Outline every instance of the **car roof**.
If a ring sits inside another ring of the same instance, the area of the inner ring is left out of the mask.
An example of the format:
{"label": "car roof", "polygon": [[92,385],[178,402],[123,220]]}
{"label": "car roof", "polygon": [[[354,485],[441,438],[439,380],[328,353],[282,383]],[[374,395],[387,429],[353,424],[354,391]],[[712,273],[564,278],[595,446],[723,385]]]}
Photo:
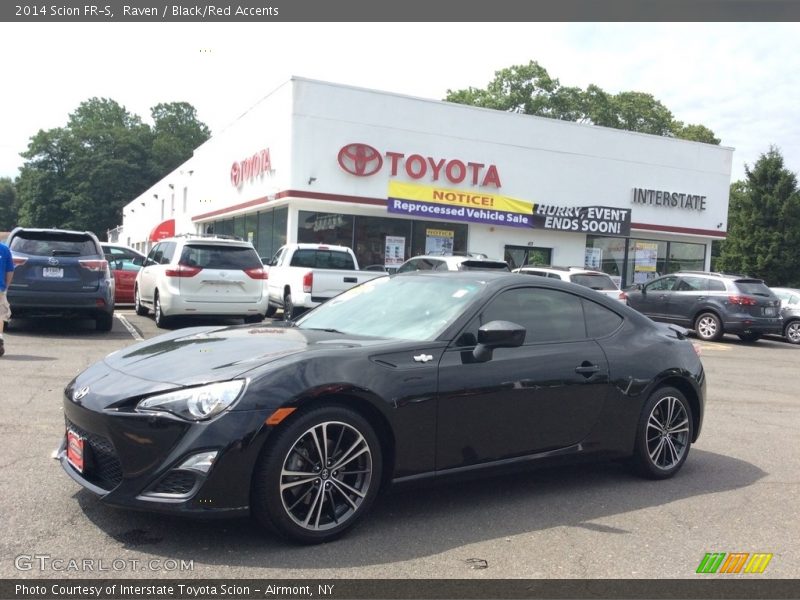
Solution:
{"label": "car roof", "polygon": [[22,232],[39,233],[52,233],[65,234],[88,235],[96,238],[97,237],[92,231],[82,231],[65,229],[55,228],[43,228],[21,227],[17,227],[10,232],[9,237]]}

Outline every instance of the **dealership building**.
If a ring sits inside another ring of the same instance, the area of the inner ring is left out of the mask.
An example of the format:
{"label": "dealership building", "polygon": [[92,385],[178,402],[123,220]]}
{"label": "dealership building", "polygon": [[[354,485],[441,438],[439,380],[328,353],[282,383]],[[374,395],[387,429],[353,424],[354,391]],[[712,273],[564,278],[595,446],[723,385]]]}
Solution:
{"label": "dealership building", "polygon": [[209,233],[231,235],[251,241],[264,258],[289,241],[346,245],[354,249],[360,265],[394,267],[409,257],[427,253],[477,252],[507,260],[515,267],[525,263],[597,267],[627,285],[681,269],[709,269],[712,240],[725,238],[733,148],[448,103],[294,77],[196,150],[192,158],[124,207],[122,225],[114,232],[119,241],[144,251],[172,233]]}

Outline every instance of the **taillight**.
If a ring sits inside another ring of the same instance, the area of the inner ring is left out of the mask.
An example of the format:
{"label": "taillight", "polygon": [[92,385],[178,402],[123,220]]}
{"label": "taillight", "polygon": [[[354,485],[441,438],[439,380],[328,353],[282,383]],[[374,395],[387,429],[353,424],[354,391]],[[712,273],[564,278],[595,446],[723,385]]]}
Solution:
{"label": "taillight", "polygon": [[93,272],[106,272],[108,269],[108,262],[105,260],[88,259],[86,260],[78,260],[81,267]]}
{"label": "taillight", "polygon": [[303,293],[311,293],[312,289],[313,281],[313,271],[308,271],[310,272],[305,273],[303,277]]}
{"label": "taillight", "polygon": [[251,268],[249,269],[244,269],[244,271],[250,278],[258,280],[268,280],[268,275],[267,271],[263,268]]}
{"label": "taillight", "polygon": [[12,256],[13,263],[15,267],[24,265],[27,261],[28,260],[27,258],[19,257],[14,256],[13,258]]}
{"label": "taillight", "polygon": [[167,277],[192,277],[196,275],[201,272],[202,268],[194,266],[189,266],[180,264],[175,267],[168,269],[164,272]]}
{"label": "taillight", "polygon": [[756,306],[758,303],[756,299],[746,296],[731,295],[733,296],[728,296],[728,301],[730,304],[734,304],[742,306]]}
{"label": "taillight", "polygon": [[627,295],[624,291],[620,291],[618,298],[621,301],[626,301],[628,300],[628,296]]}

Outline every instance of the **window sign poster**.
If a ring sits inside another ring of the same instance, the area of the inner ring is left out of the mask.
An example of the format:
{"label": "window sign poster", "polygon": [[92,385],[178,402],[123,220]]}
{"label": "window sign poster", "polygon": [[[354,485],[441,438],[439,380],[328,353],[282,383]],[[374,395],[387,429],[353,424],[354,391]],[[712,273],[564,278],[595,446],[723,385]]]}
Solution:
{"label": "window sign poster", "polygon": [[426,229],[426,240],[425,253],[439,255],[452,255],[454,243],[454,230]]}
{"label": "window sign poster", "polygon": [[658,247],[658,243],[639,242],[635,242],[635,272],[655,272],[657,267]]}
{"label": "window sign poster", "polygon": [[405,260],[404,252],[405,252],[405,236],[386,236],[385,247],[385,267],[399,267]]}
{"label": "window sign poster", "polygon": [[597,270],[601,270],[602,262],[603,248],[595,248],[585,247],[585,267],[591,269]]}

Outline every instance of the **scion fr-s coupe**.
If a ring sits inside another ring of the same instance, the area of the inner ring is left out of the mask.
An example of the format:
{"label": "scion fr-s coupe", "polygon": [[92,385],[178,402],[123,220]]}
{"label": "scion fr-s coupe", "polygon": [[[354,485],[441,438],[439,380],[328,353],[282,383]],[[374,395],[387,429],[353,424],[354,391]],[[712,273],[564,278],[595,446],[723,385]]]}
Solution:
{"label": "scion fr-s coupe", "polygon": [[572,283],[515,274],[469,271],[448,273],[412,273],[371,280],[323,304],[295,322],[178,330],[112,353],[76,377],[65,389],[66,432],[58,457],[68,475],[111,505],[194,515],[235,515],[252,513],[259,522],[286,537],[302,543],[324,542],[340,535],[365,516],[379,491],[387,485],[586,457],[627,458],[638,473],[654,479],[669,478],[680,469],[701,429],[705,394],[704,368],[683,329],[656,323],[619,302]]}

